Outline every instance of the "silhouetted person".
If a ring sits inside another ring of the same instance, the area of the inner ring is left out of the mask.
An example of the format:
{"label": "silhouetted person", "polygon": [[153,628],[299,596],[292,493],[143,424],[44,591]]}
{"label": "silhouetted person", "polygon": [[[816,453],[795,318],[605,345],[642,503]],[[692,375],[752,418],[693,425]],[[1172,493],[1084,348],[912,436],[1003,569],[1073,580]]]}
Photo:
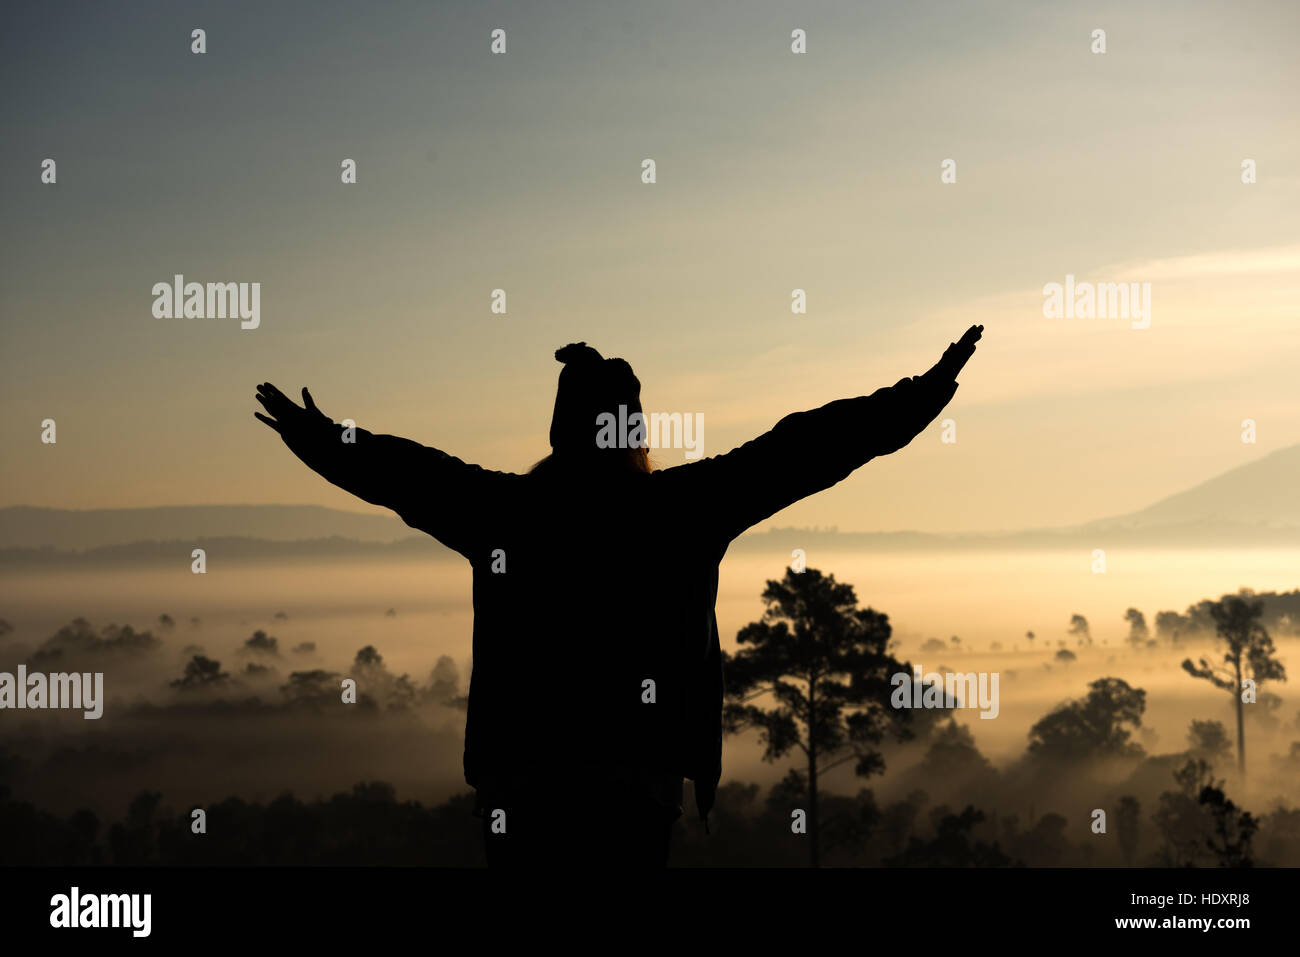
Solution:
{"label": "silhouetted person", "polygon": [[956,391],[955,377],[973,353],[983,327],[973,325],[930,371],[873,393],[784,417],[771,431],[723,455],[652,472],[646,447],[600,447],[597,421],[602,412],[628,422],[641,410],[639,381],[623,359],[606,359],[582,342],[556,351],[562,368],[549,437],[553,452],[525,474],[490,471],[406,439],[355,429],[354,439],[319,411],[304,387],[302,409],[268,382],[256,395],[270,417],[257,413],[312,470],[368,502],[386,507],[469,560],[473,568],[473,659],[464,752],[465,779],[476,789],[489,864],[665,864],[672,824],[681,813],[683,777],[694,780],[697,810],[707,821],[721,773],[723,685],[715,609],[719,564],[730,542],[750,527],[800,499],[836,484],[869,459],[901,449],[936,417]]}

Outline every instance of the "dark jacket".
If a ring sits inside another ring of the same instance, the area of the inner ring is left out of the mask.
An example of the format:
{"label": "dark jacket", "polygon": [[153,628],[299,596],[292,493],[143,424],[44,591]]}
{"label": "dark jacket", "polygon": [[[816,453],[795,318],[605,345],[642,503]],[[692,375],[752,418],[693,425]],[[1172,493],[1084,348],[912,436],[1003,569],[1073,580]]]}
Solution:
{"label": "dark jacket", "polygon": [[355,443],[341,441],[341,426],[332,425],[294,451],[332,483],[388,509],[468,559],[473,567],[473,662],[464,751],[465,780],[479,790],[542,781],[578,781],[612,763],[694,780],[698,811],[706,817],[713,804],[721,773],[723,677],[715,611],[719,565],[731,541],[750,527],[806,496],[836,484],[870,459],[904,446],[938,415],[957,387],[932,375],[900,380],[895,386],[787,416],[767,433],[727,453],[650,473],[580,471],[558,468],[523,474],[491,471],[406,439],[355,430]]}

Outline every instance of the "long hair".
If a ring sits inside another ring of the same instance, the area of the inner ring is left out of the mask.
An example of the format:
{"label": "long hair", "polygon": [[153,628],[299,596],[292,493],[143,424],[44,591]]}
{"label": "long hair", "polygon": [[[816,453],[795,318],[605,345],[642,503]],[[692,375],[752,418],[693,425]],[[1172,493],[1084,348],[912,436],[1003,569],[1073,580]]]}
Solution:
{"label": "long hair", "polygon": [[655,469],[648,450],[642,446],[631,448],[602,450],[598,453],[580,456],[552,452],[529,468],[529,474],[548,474],[564,470],[590,472],[605,470],[615,473],[650,473]]}

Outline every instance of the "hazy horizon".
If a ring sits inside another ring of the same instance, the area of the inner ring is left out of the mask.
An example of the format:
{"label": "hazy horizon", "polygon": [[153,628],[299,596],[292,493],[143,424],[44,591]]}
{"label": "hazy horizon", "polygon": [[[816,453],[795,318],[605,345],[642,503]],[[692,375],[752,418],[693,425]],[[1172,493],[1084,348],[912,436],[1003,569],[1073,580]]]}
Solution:
{"label": "hazy horizon", "polygon": [[[1134,520],[1156,528],[1180,526],[1187,544],[1193,547],[1220,544],[1211,537],[1197,543],[1194,530],[1196,524],[1233,523],[1244,526],[1264,521],[1274,527],[1300,526],[1293,489],[1300,480],[1300,443],[1264,454],[1245,464],[1174,491],[1128,514],[1111,513],[1081,524],[1036,526],[1013,529],[976,529],[947,535],[1014,534],[1030,532],[1079,530],[1119,523],[1131,526]],[[409,527],[387,509],[360,504],[352,498],[342,507],[305,503],[189,503],[160,506],[66,509],[53,511],[117,513],[244,509],[285,511],[324,509],[355,518],[387,518],[395,533],[399,527],[404,538],[423,534]],[[820,533],[859,534],[912,532],[916,529],[853,529],[836,526],[804,526],[803,530]],[[775,523],[776,516],[748,531],[746,536],[801,528]],[[104,543],[128,543],[154,536],[121,532]],[[53,507],[17,503],[0,507],[0,512],[19,509],[49,510]],[[306,529],[298,522],[299,537],[320,537],[325,532]],[[1170,544],[1155,537],[1153,531],[1153,547]],[[199,529],[174,529],[188,535],[197,534]],[[328,530],[331,535],[347,534],[336,527]],[[8,536],[0,532],[0,548]],[[271,534],[269,538],[284,539],[284,534]],[[932,530],[926,534],[943,535],[942,531]],[[32,540],[27,544],[51,544]],[[250,527],[243,534],[258,531]]]}

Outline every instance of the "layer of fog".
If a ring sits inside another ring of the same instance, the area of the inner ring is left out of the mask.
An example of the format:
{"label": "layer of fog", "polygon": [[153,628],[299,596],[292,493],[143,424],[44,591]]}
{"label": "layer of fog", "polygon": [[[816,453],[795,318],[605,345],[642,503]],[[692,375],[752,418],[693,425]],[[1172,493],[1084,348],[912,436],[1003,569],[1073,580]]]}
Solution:
{"label": "layer of fog", "polygon": [[[390,781],[402,796],[435,803],[466,789],[460,769],[464,712],[445,686],[435,694],[434,665],[449,657],[461,694],[468,685],[472,618],[469,569],[462,563],[238,565],[192,575],[187,560],[175,568],[8,576],[0,586],[0,614],[14,629],[0,639],[0,670],[13,671],[78,616],[95,632],[125,625],[158,639],[150,651],[101,650],[83,661],[70,656],[47,670],[105,670],[108,702],[103,720],[85,722],[78,713],[0,712],[0,774],[18,795],[61,813],[83,805],[118,816],[133,795],[148,787],[182,807],[234,795],[263,800],[289,789],[305,799],[347,789],[360,780]],[[855,585],[860,602],[890,614],[899,656],[933,671],[998,671],[1001,709],[996,721],[959,711],[980,752],[1002,772],[1022,760],[1031,725],[1065,700],[1081,698],[1096,678],[1117,676],[1148,692],[1139,741],[1150,755],[1183,753],[1191,720],[1219,720],[1235,735],[1230,697],[1179,670],[1180,660],[1214,652],[1209,641],[1143,650],[1128,647],[1124,609],[1138,606],[1147,617],[1248,586],[1261,591],[1295,589],[1300,556],[1284,552],[1112,554],[1106,574],[1092,573],[1090,555],[900,556],[809,555],[808,563]],[[1236,792],[1261,813],[1296,793],[1296,777],[1285,756],[1300,733],[1291,685],[1274,683],[1262,704],[1248,710],[1249,789]],[[975,796],[959,777],[921,774],[926,742],[885,746],[887,773],[864,781],[844,765],[823,782],[829,790],[849,794],[869,785],[883,803],[923,786],[932,801],[985,806],[1003,799],[997,786]],[[737,556],[724,561],[718,612],[724,647],[733,648],[736,630],[760,615],[763,580],[780,577],[790,556]],[[345,675],[356,670],[356,653],[369,645],[382,656],[382,675],[368,687],[389,689],[364,708],[307,707],[286,691],[294,672]],[[773,784],[798,764],[794,755],[768,765],[751,735],[724,745],[724,779]],[[1047,789],[1031,798],[1041,810],[1084,813],[1127,781],[1096,769],[1096,788]],[[205,690],[174,686],[196,654],[217,662],[230,679]],[[1073,614],[1089,618],[1091,645],[1066,633]],[[1282,662],[1292,664],[1295,639],[1274,635]],[[1164,779],[1149,783],[1154,792],[1174,786]],[[1063,643],[1076,658],[1057,660]],[[1232,778],[1232,767],[1218,767],[1217,776]]]}

